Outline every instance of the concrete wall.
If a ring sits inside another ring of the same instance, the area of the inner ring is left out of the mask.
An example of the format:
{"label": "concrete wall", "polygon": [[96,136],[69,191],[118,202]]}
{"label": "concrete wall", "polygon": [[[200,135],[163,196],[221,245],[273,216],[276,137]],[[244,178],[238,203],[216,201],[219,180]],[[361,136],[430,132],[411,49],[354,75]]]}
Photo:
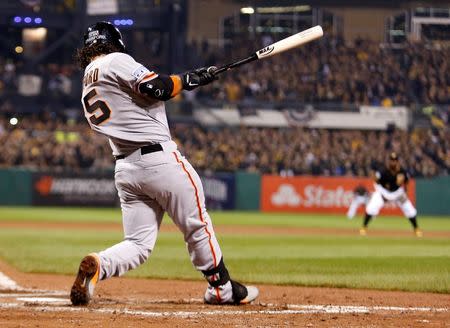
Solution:
{"label": "concrete wall", "polygon": [[[384,28],[386,19],[391,16],[403,11],[404,10],[393,8],[353,8],[329,7],[324,9],[337,15],[342,18],[344,35],[347,40],[352,40],[359,36],[372,39],[376,41],[384,41]],[[204,39],[215,40],[219,38],[219,25],[222,18],[232,15],[238,12],[243,5],[224,0],[196,0],[189,2],[188,31],[188,40],[200,40]]]}
{"label": "concrete wall", "polygon": [[216,40],[219,38],[219,25],[223,17],[230,16],[239,11],[242,5],[224,0],[193,0],[189,1],[188,26],[188,40],[203,40],[201,39]]}
{"label": "concrete wall", "polygon": [[390,8],[331,8],[326,8],[326,10],[338,16],[342,19],[343,27],[343,35],[346,40],[353,40],[358,37],[368,38],[376,41],[383,42],[384,40],[385,23],[388,18],[399,13],[403,12],[403,10]]}

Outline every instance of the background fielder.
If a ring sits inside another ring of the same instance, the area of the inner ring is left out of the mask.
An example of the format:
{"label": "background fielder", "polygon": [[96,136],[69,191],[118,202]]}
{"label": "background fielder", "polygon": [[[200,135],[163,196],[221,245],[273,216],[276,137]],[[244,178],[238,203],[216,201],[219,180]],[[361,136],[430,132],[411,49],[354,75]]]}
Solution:
{"label": "background fielder", "polygon": [[402,211],[404,216],[408,218],[414,229],[416,236],[421,237],[422,233],[418,226],[416,217],[417,211],[407,196],[406,191],[407,185],[409,178],[408,174],[405,169],[400,166],[398,155],[393,151],[389,156],[387,165],[384,169],[375,172],[375,189],[366,207],[366,212],[362,228],[360,230],[360,235],[366,235],[368,225],[373,216],[377,215],[386,202],[394,202]]}
{"label": "background fielder", "polygon": [[367,189],[362,185],[358,185],[353,191],[353,197],[350,205],[346,214],[348,219],[353,219],[359,207],[363,205],[366,205],[369,199],[369,193]]}
{"label": "background fielder", "polygon": [[244,286],[231,279],[224,263],[221,250],[215,235],[211,220],[205,207],[205,197],[199,176],[187,160],[177,149],[177,145],[171,138],[163,101],[169,100],[183,90],[190,90],[213,81],[215,77],[211,69],[200,69],[180,75],[164,75],[151,71],[126,54],[120,32],[110,23],[100,22],[89,27],[84,37],[84,46],[78,53],[78,60],[85,71],[82,98],[86,118],[92,129],[108,137],[116,160],[115,181],[121,204],[124,233],[123,241],[101,252],[88,255],[81,261],[78,273],[71,290],[71,300],[74,305],[84,305],[89,303],[97,281],[121,275],[145,262],[153,250],[164,212],[168,214],[183,234],[193,265],[204,274],[208,284],[204,297],[205,302],[212,304],[224,303],[243,304],[253,301],[258,295],[258,288],[251,286]]}

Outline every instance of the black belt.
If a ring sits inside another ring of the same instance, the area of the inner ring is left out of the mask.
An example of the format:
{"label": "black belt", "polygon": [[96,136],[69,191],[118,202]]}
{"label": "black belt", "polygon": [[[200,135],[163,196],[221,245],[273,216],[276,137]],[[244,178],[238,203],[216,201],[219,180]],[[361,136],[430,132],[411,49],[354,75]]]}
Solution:
{"label": "black belt", "polygon": [[[152,145],[147,145],[140,148],[141,152],[142,155],[163,150],[162,146],[159,144],[150,144]],[[119,155],[115,156],[115,159],[118,160],[126,158],[129,155]]]}

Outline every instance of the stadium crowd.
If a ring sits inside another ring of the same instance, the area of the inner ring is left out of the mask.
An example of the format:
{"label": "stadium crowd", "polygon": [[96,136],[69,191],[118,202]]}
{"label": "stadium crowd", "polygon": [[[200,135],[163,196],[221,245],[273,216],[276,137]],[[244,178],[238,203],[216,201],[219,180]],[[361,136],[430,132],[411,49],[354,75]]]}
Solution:
{"label": "stadium crowd", "polygon": [[[392,132],[320,130],[301,128],[269,129],[248,128],[208,130],[177,123],[173,128],[173,136],[182,151],[199,171],[227,171],[242,170],[273,174],[288,175],[300,174],[338,176],[367,176],[373,168],[383,163],[388,150],[396,150],[402,157],[402,162],[410,171],[413,176],[432,176],[450,173],[450,133],[446,130],[418,130],[411,132],[397,130]],[[65,121],[52,117],[45,116],[40,118],[34,117],[22,118],[16,126],[9,125],[5,117],[0,118],[0,144],[4,145],[0,154],[0,167],[21,167],[34,169],[58,171],[67,170],[71,171],[113,169],[114,161],[106,139],[92,132],[86,122],[78,123],[71,120]]]}
{"label": "stadium crowd", "polygon": [[[352,44],[345,43],[342,39],[325,37],[320,41],[268,59],[245,65],[227,74],[221,82],[199,90],[198,97],[203,98],[213,97],[218,100],[232,102],[254,99],[265,101],[297,101],[313,103],[336,102],[346,104],[386,106],[420,104],[450,104],[450,70],[448,58],[450,58],[450,47],[437,47],[422,43],[409,43],[397,48],[371,41],[359,39]],[[206,65],[229,62],[231,58],[244,58],[253,51],[273,42],[271,38],[262,39],[257,45],[247,42],[232,42],[233,46],[228,52],[204,46],[198,53],[202,54]]]}
{"label": "stadium crowd", "polygon": [[[367,40],[358,39],[352,45],[339,38],[325,37],[322,40],[271,58],[246,65],[222,75],[220,80],[212,85],[202,88],[191,94],[185,93],[189,99],[206,100],[235,103],[248,101],[279,102],[333,103],[363,105],[380,105],[384,106],[422,104],[450,104],[450,47],[433,47],[429,44],[421,43],[409,43],[400,48],[391,47]],[[0,57],[0,100],[13,99],[16,94],[19,101],[30,97],[34,104],[40,104],[45,108],[45,102],[51,102],[52,106],[69,107],[76,105],[79,100],[81,74],[72,63],[63,64],[47,64],[36,67],[27,67],[21,62],[16,62]],[[207,44],[193,44],[185,51],[188,55],[184,64],[185,69],[206,65],[216,65],[229,62],[232,58],[239,59],[273,41],[272,37],[267,36],[250,43],[247,39],[232,40],[233,47],[218,48]]]}
{"label": "stadium crowd", "polygon": [[35,67],[28,67],[21,61],[14,61],[0,56],[0,112],[37,112],[45,110],[56,111],[62,111],[69,108],[80,108],[81,83],[81,73],[74,64],[58,64],[54,63],[42,64]]}
{"label": "stadium crowd", "polygon": [[[450,173],[450,135],[448,129],[450,102],[450,48],[438,48],[423,44],[408,44],[401,48],[393,48],[366,40],[358,40],[349,45],[339,38],[324,37],[321,41],[254,64],[249,64],[223,75],[218,82],[183,95],[194,100],[214,100],[223,103],[243,104],[254,100],[275,106],[278,102],[317,103],[338,103],[342,109],[347,104],[384,106],[422,104],[447,105],[438,111],[442,128],[434,130],[379,132],[316,130],[299,128],[279,129],[256,129],[250,128],[211,130],[177,124],[173,130],[173,136],[198,170],[232,171],[237,169],[287,175],[294,174],[367,176],[373,167],[382,163],[387,150],[392,149],[403,155],[402,160],[413,176],[432,176]],[[20,62],[0,57],[0,167],[14,166],[48,170],[85,170],[112,169],[114,162],[106,140],[92,132],[86,123],[58,118],[60,113],[71,108],[80,116],[81,72],[72,64],[43,64],[36,67],[28,67]],[[233,41],[233,46],[219,49],[206,44],[190,46],[186,68],[229,62],[231,58],[241,58],[275,40],[268,36],[251,43],[244,39]],[[23,117],[17,126],[10,125],[8,121],[12,114],[23,111],[35,112],[37,107],[43,114]],[[51,111],[58,114],[54,117],[49,117]]]}

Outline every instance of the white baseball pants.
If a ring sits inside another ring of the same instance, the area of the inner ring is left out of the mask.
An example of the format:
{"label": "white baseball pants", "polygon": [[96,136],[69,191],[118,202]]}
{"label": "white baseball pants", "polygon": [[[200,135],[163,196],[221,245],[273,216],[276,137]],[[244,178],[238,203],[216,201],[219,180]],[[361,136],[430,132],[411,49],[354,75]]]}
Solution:
{"label": "white baseball pants", "polygon": [[[386,189],[380,190],[382,187],[378,186],[372,194],[371,198],[366,206],[366,213],[372,216],[378,215],[381,209],[385,205],[385,200],[394,202],[402,211],[405,217],[408,218],[414,217],[417,215],[417,211],[410,200],[408,198],[405,192],[397,192],[399,191],[391,192],[387,191]],[[385,198],[384,200],[383,195]]]}
{"label": "white baseball pants", "polygon": [[348,219],[353,219],[359,207],[364,204],[364,206],[367,202],[368,198],[368,196],[355,195],[348,209],[347,214]]}
{"label": "white baseball pants", "polygon": [[[162,144],[164,150],[142,155],[139,149],[125,158],[116,161],[115,181],[120,199],[123,219],[124,239],[123,241],[99,253],[101,265],[100,279],[121,275],[145,262],[154,248],[158,232],[164,213],[166,211],[183,234],[191,260],[197,270],[210,270],[218,265],[222,257],[222,253],[219,245],[209,216],[205,207],[205,198],[200,178],[192,166],[177,150],[176,144],[171,141]],[[228,284],[218,291],[209,287],[207,291],[216,295],[219,291],[221,299],[232,299],[231,284]]]}

